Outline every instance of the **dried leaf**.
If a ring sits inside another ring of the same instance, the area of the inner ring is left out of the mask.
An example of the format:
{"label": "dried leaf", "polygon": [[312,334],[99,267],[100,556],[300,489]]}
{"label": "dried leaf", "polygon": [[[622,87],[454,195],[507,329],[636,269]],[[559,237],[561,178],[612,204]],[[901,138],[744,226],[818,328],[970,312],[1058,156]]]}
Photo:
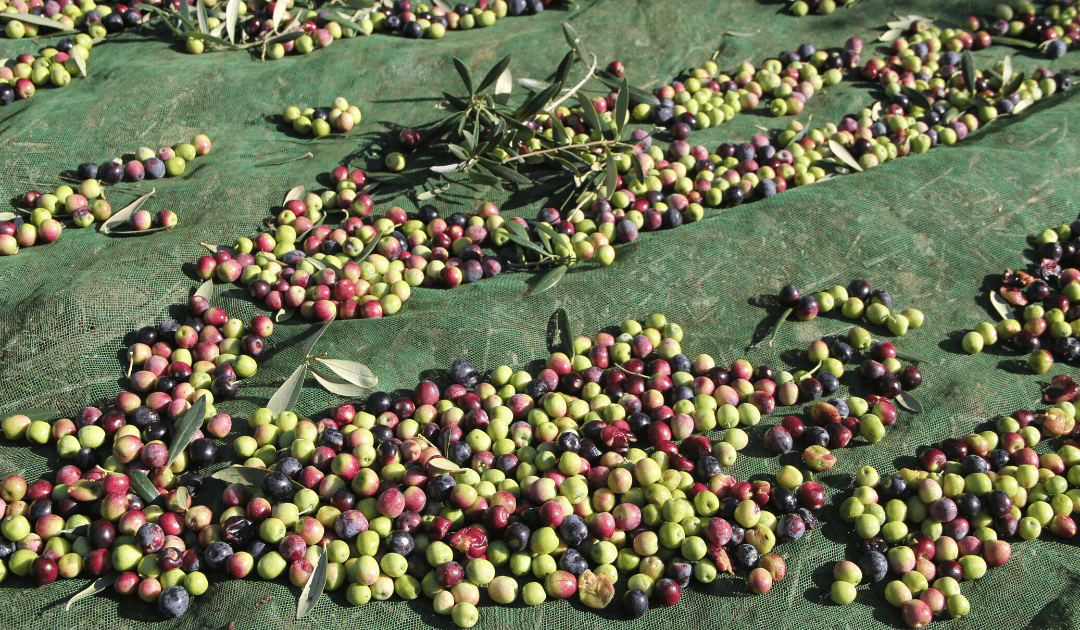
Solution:
{"label": "dried leaf", "polygon": [[295,313],[295,309],[287,307],[283,307],[273,314],[273,319],[276,323],[280,323],[288,320],[292,318]]}
{"label": "dried leaf", "polygon": [[65,611],[70,611],[72,605],[78,601],[92,596],[113,585],[119,573],[114,571],[103,576],[92,582],[89,586],[70,597],[65,606]]}
{"label": "dried leaf", "polygon": [[60,22],[46,17],[23,13],[0,13],[0,18],[7,20],[16,20],[27,24],[31,24],[47,28],[54,29],[63,33],[74,33],[75,31],[70,30]]}
{"label": "dried leaf", "polygon": [[453,58],[453,63],[470,97],[476,94],[474,89],[471,77],[467,68],[461,60],[456,57]]}
{"label": "dried leaf", "polygon": [[187,446],[196,432],[202,427],[205,417],[207,400],[204,395],[195,401],[182,418],[175,432],[169,451],[169,455],[165,468],[170,467],[174,461]]}
{"label": "dried leaf", "polygon": [[327,573],[328,560],[325,548],[321,548],[319,557],[314,570],[306,583],[298,601],[296,619],[298,620],[303,617],[311,611],[324,591]]}
{"label": "dried leaf", "polygon": [[1016,317],[1008,303],[995,291],[989,291],[989,299],[994,309],[1003,320],[1012,319],[1016,319]]}
{"label": "dried leaf", "polygon": [[288,378],[271,397],[266,406],[275,417],[285,411],[291,411],[293,407],[296,403],[303,388],[303,383],[307,370],[307,364],[305,362],[300,364]]}
{"label": "dried leaf", "polygon": [[899,348],[895,348],[896,356],[899,359],[916,363],[924,363],[929,362],[929,359],[916,354],[904,351]]}
{"label": "dried leaf", "polygon": [[0,221],[10,221],[14,220],[17,216],[14,212],[0,212]]}
{"label": "dried leaf", "polygon": [[965,87],[974,94],[975,90],[976,71],[974,58],[970,51],[964,50],[962,53],[962,70]]}
{"label": "dried leaf", "polygon": [[879,36],[878,41],[885,42],[892,42],[900,38],[904,33],[903,29],[897,28],[892,28]]}
{"label": "dried leaf", "polygon": [[496,84],[494,92],[494,99],[496,103],[505,105],[508,101],[513,88],[513,77],[508,67],[500,76]]}
{"label": "dried leaf", "polygon": [[203,283],[200,286],[194,293],[194,297],[200,297],[208,301],[211,299],[214,289],[214,280],[208,280]]}
{"label": "dried leaf", "polygon": [[127,352],[129,367],[127,372],[126,377],[130,379],[133,371],[134,365],[134,349],[129,348]]}
{"label": "dried leaf", "polygon": [[358,362],[349,360],[329,359],[325,359],[319,358],[318,361],[325,365],[341,378],[348,382],[362,387],[373,388],[378,385],[378,379],[367,366]]}
{"label": "dried leaf", "polygon": [[856,159],[851,155],[845,147],[835,140],[830,140],[828,144],[834,156],[840,160],[846,165],[855,170],[860,172],[863,170]]}
{"label": "dried leaf", "polygon": [[155,486],[142,471],[134,470],[129,474],[130,485],[137,495],[148,505],[157,500],[160,496]]}
{"label": "dried leaf", "polygon": [[284,16],[287,4],[286,0],[279,0],[275,5],[272,15],[272,30],[277,31],[279,25]]}
{"label": "dried leaf", "polygon": [[294,200],[298,200],[302,198],[305,192],[305,187],[302,185],[298,185],[288,191],[283,200],[282,205],[283,206],[289,202]]}
{"label": "dried leaf", "polygon": [[1017,47],[1032,49],[1037,48],[1037,44],[1026,40],[1009,37],[993,37],[993,43]]}
{"label": "dried leaf", "polygon": [[57,411],[41,408],[25,408],[23,409],[18,409],[7,412],[4,415],[0,416],[0,420],[8,418],[17,415],[22,415],[26,416],[32,421],[40,420],[47,421],[52,419],[59,415]]}
{"label": "dried leaf", "polygon": [[556,285],[565,275],[568,269],[568,265],[560,265],[550,271],[544,276],[540,280],[526,295],[533,295],[541,293],[550,289]]}
{"label": "dried leaf", "polygon": [[922,413],[923,409],[922,405],[910,394],[902,391],[897,397],[896,400],[901,407],[914,414]]}
{"label": "dried leaf", "polygon": [[109,236],[122,237],[139,236],[143,236],[173,229],[179,224],[171,226],[163,226],[153,227],[143,230],[113,230],[108,233]]}
{"label": "dried leaf", "polygon": [[314,371],[311,372],[314,377],[324,389],[336,395],[347,398],[359,398],[365,396],[371,392],[374,388],[365,387],[334,377],[325,377]]}
{"label": "dried leaf", "polygon": [[106,220],[99,229],[100,233],[107,234],[126,222],[137,209],[151,196],[157,191],[153,189],[148,193],[144,194],[129,204]]}

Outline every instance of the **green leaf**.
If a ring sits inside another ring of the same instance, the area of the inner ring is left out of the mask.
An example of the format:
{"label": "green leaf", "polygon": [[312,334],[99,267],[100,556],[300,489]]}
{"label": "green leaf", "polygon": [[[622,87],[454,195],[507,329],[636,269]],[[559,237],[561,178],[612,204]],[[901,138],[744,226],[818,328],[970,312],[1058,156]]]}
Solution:
{"label": "green leaf", "polygon": [[1010,80],[1007,84],[1003,84],[1000,94],[1006,97],[1019,90],[1025,78],[1025,73],[1020,72],[1012,75]]}
{"label": "green leaf", "polygon": [[920,414],[923,410],[922,406],[910,393],[901,391],[901,393],[897,396],[896,400],[901,407],[914,414]]}
{"label": "green leaf", "polygon": [[568,269],[568,265],[560,265],[550,271],[544,276],[540,280],[535,286],[530,289],[527,295],[533,295],[541,293],[550,289],[556,285],[565,275]]}
{"label": "green leaf", "polygon": [[310,337],[305,345],[304,352],[305,357],[310,356],[311,350],[329,326],[329,322],[328,322],[321,325]]}
{"label": "green leaf", "polygon": [[318,361],[328,367],[336,374],[347,382],[366,388],[375,388],[378,384],[378,379],[367,366],[358,362],[349,360],[329,359],[325,359],[319,358]]}
{"label": "green leaf", "polygon": [[74,54],[69,58],[73,59],[78,69],[81,76],[86,78],[87,74],[87,70],[85,61],[80,54]]}
{"label": "green leaf", "polygon": [[26,408],[9,411],[3,414],[0,419],[5,419],[17,415],[25,415],[32,421],[38,420],[47,421],[59,415],[56,411],[40,408]]}
{"label": "green leaf", "polygon": [[[196,0],[196,4],[197,22],[200,32],[205,33],[209,33],[208,20],[204,2],[201,0]],[[275,23],[275,29],[276,27],[276,21]]]}
{"label": "green leaf", "polygon": [[287,32],[266,41],[267,45],[278,43],[282,43],[298,39],[306,34],[302,29],[297,31],[293,31]]}
{"label": "green leaf", "polygon": [[916,363],[922,363],[929,362],[929,359],[928,359],[916,354],[904,351],[899,348],[895,348],[896,354],[896,358]]}
{"label": "green leaf", "polygon": [[0,221],[12,221],[18,216],[14,212],[0,212]]}
{"label": "green leaf", "polygon": [[153,189],[148,193],[144,194],[113,215],[103,223],[99,230],[102,234],[108,234],[119,226],[125,223],[138,208],[151,196],[157,191]]}
{"label": "green leaf", "polygon": [[[187,0],[180,0],[180,15],[181,19],[187,23],[191,23],[190,15],[190,11]],[[201,2],[201,0],[197,0],[197,2]]]}
{"label": "green leaf", "polygon": [[909,99],[910,103],[928,111],[932,108],[932,105],[927,97],[919,90],[909,87],[901,85],[901,92]]}
{"label": "green leaf", "polygon": [[375,249],[378,245],[379,240],[384,236],[385,232],[383,231],[379,231],[369,244],[367,244],[359,256],[353,260],[358,264],[364,261]]}
{"label": "green leaf", "polygon": [[115,570],[94,581],[84,589],[73,595],[68,599],[65,607],[65,611],[69,611],[74,603],[81,600],[92,596],[112,586],[119,575]]}
{"label": "green leaf", "polygon": [[363,28],[359,25],[345,17],[335,13],[331,13],[323,18],[331,21],[336,22],[340,25],[356,32],[363,33]]}
{"label": "green leaf", "polygon": [[[226,7],[225,20],[226,29],[229,41],[234,44],[236,40],[235,36],[238,23],[240,0],[228,0]],[[186,2],[181,0],[181,6],[185,8]]]}
{"label": "green leaf", "polygon": [[350,398],[359,398],[365,396],[371,392],[374,388],[361,386],[336,377],[322,376],[313,370],[312,374],[322,387],[333,394],[343,397]]}
{"label": "green leaf", "polygon": [[1017,319],[1011,308],[1011,305],[1007,302],[995,291],[989,291],[989,300],[994,309],[1003,320],[1012,319]]}
{"label": "green leaf", "polygon": [[590,126],[599,133],[602,133],[608,129],[607,125],[601,119],[590,99],[579,91],[576,95],[585,117],[589,122]]}
{"label": "green leaf", "polygon": [[1011,46],[1032,49],[1037,48],[1037,44],[1025,40],[1009,37],[993,37],[993,43]]}
{"label": "green leaf", "polygon": [[211,299],[214,289],[214,281],[212,280],[207,280],[201,284],[199,288],[194,292],[194,297],[200,297],[208,301]]}
{"label": "green leaf", "polygon": [[564,353],[569,357],[574,357],[574,350],[573,339],[570,330],[570,326],[568,316],[564,308],[558,308],[556,314]]}
{"label": "green leaf", "polygon": [[169,451],[169,456],[165,468],[170,467],[174,461],[184,450],[196,432],[202,427],[205,417],[207,401],[205,395],[195,401],[182,418],[175,432]]}
{"label": "green leaf", "polygon": [[[533,183],[528,177],[509,167],[496,163],[484,164],[488,168],[497,176],[515,185],[523,186]],[[489,160],[483,160],[485,163]]]}
{"label": "green leaf", "polygon": [[148,505],[157,500],[160,496],[156,488],[148,478],[142,471],[134,470],[129,475],[130,485],[137,495]]}
{"label": "green leaf", "polygon": [[547,82],[528,78],[519,78],[516,83],[534,92],[543,90],[549,87],[551,84]]}
{"label": "green leaf", "polygon": [[283,206],[289,202],[295,200],[299,200],[304,194],[306,188],[302,185],[298,185],[288,191],[283,200],[282,205]]}
{"label": "green leaf", "polygon": [[574,51],[582,62],[588,64],[588,60],[589,56],[580,37],[572,26],[565,21],[562,25],[565,38],[568,44]]}
{"label": "green leaf", "polygon": [[[634,102],[647,104],[653,107],[660,106],[660,101],[656,96],[649,92],[633,86],[628,86],[631,98]],[[606,85],[609,89],[617,91],[621,88],[622,82],[598,75],[596,78]]]}
{"label": "green leaf", "polygon": [[976,70],[974,58],[970,51],[964,50],[962,53],[962,70],[965,86],[973,95],[975,91]]}
{"label": "green leaf", "polygon": [[508,66],[511,59],[512,54],[508,54],[491,68],[477,87],[475,92],[480,92],[489,86],[494,84],[501,78]]}
{"label": "green leaf", "polygon": [[564,145],[570,137],[570,133],[556,115],[552,114],[550,118],[552,125],[553,141],[558,145]]}
{"label": "green leaf", "polygon": [[120,237],[143,236],[173,229],[178,225],[174,225],[172,226],[159,226],[141,230],[113,230],[108,233],[109,236],[114,237]]}
{"label": "green leaf", "polygon": [[0,18],[8,20],[16,20],[24,23],[57,30],[61,33],[74,33],[75,31],[69,29],[58,21],[46,17],[23,13],[0,13]]}
{"label": "green leaf", "polygon": [[808,118],[802,129],[793,136],[789,142],[785,144],[783,148],[787,148],[800,141],[808,133],[811,128],[810,126],[813,116],[812,113]]}
{"label": "green leaf", "polygon": [[288,320],[292,318],[295,313],[295,309],[287,307],[283,307],[273,314],[273,319],[276,323],[280,323]]}
{"label": "green leaf", "polygon": [[1015,105],[1013,110],[1012,115],[1017,115],[1029,107],[1034,104],[1034,99],[1027,97],[1020,101]]}
{"label": "green leaf", "polygon": [[605,154],[605,166],[606,170],[605,185],[607,193],[607,197],[610,198],[615,192],[618,176],[614,160],[609,148],[605,146],[604,148]]}
{"label": "green leaf", "polygon": [[327,574],[327,569],[328,563],[326,549],[321,547],[319,557],[314,570],[306,583],[298,601],[296,619],[299,620],[311,611],[324,591]]}
{"label": "green leaf", "polygon": [[251,166],[256,167],[261,167],[281,165],[297,161],[314,158],[314,153],[308,152],[299,156],[270,158],[256,163]]}
{"label": "green leaf", "polygon": [[515,113],[514,117],[523,120],[530,118],[544,108],[558,92],[561,88],[561,83],[555,83],[542,92],[534,95],[523,104]]}
{"label": "green leaf", "polygon": [[263,481],[273,470],[259,468],[239,466],[231,466],[218,471],[211,475],[211,478],[221,480],[227,483],[232,484],[237,483],[256,487],[260,487]]}
{"label": "green leaf", "polygon": [[272,396],[266,405],[274,417],[285,411],[291,411],[296,403],[303,388],[303,383],[307,370],[307,365],[306,361],[300,364]]}
{"label": "green leaf", "polygon": [[794,311],[794,308],[789,307],[782,312],[779,319],[774,327],[771,335],[769,339],[769,346],[772,347],[775,339],[782,325]]}
{"label": "green leaf", "polygon": [[368,179],[376,182],[399,185],[408,185],[412,183],[410,179],[404,176],[390,173],[371,172],[367,174]]}
{"label": "green leaf", "polygon": [[475,95],[476,91],[474,90],[472,81],[468,70],[460,59],[453,57],[453,63],[462,80],[465,87],[470,97]]}
{"label": "green leaf", "polygon": [[903,34],[904,30],[900,28],[891,28],[878,37],[878,41],[885,42],[892,42],[900,38]]}
{"label": "green leaf", "polygon": [[1012,66],[1011,57],[1007,54],[1003,60],[1003,67],[1001,76],[1002,86],[1008,85],[1012,75],[1013,70]]}
{"label": "green leaf", "polygon": [[845,147],[835,140],[830,140],[828,144],[834,156],[843,162],[844,164],[853,169],[860,172],[863,170],[856,159],[851,155]]}
{"label": "green leaf", "polygon": [[503,226],[507,231],[508,238],[516,244],[524,248],[530,249],[542,254],[547,254],[549,253],[538,245],[532,242],[523,228],[514,221],[506,221]]}
{"label": "green leaf", "polygon": [[507,68],[500,76],[496,83],[494,97],[495,102],[505,106],[508,101],[513,88],[513,79],[511,71]]}
{"label": "green leaf", "polygon": [[616,138],[621,139],[628,121],[627,119],[629,100],[629,88],[625,76],[622,78],[622,88],[618,91],[614,115]]}

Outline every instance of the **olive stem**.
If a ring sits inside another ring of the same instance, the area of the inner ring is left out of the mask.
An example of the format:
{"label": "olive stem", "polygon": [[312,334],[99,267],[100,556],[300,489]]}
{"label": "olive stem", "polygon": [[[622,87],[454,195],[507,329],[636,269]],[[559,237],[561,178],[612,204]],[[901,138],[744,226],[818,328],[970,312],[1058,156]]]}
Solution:
{"label": "olive stem", "polygon": [[558,100],[545,107],[545,111],[552,112],[565,101],[572,96],[588,82],[594,75],[597,63],[597,58],[595,54],[592,54],[592,64],[586,76],[576,85]]}
{"label": "olive stem", "polygon": [[517,156],[511,156],[503,159],[502,163],[506,163],[517,160],[522,160],[531,156],[540,155],[564,150],[581,148],[602,147],[623,146],[630,147],[630,144],[616,140],[600,140],[583,143],[579,143],[531,151],[529,153]]}

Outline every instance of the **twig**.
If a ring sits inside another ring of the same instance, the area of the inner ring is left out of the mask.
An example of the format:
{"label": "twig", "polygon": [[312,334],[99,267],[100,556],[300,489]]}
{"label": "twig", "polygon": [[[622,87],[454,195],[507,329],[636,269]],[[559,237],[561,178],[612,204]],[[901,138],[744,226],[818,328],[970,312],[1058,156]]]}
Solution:
{"label": "twig", "polygon": [[592,54],[592,64],[586,76],[576,85],[567,92],[563,97],[546,107],[544,111],[552,112],[566,100],[572,96],[588,82],[594,75],[597,63],[597,58],[595,54]]}

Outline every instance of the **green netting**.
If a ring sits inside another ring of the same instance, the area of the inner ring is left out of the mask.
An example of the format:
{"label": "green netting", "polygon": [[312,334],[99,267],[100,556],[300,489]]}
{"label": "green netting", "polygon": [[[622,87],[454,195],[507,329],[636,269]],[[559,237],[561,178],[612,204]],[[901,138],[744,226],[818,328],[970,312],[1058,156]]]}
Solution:
{"label": "green netting", "polygon": [[[361,104],[363,138],[377,138],[387,124],[430,122],[440,90],[458,90],[450,59],[455,55],[480,72],[511,51],[514,77],[544,78],[566,50],[558,25],[569,18],[601,60],[623,59],[632,84],[648,89],[709,58],[721,46],[721,68],[762,59],[806,41],[836,47],[853,34],[871,40],[893,10],[956,17],[991,4],[868,1],[826,17],[792,18],[779,4],[740,0],[597,0],[572,13],[552,11],[431,42],[378,36],[343,41],[309,56],[262,63],[241,52],[188,56],[158,33],[129,33],[94,50],[88,78],[0,110],[0,196],[10,199],[86,160],[100,162],[138,147],[182,142],[197,133],[210,134],[215,148],[185,180],[160,180],[149,209],[173,208],[182,218],[178,229],[141,238],[110,239],[92,231],[68,230],[59,241],[0,261],[0,410],[39,405],[66,411],[110,399],[120,390],[126,334],[171,315],[196,284],[187,267],[202,252],[198,242],[223,243],[251,234],[292,185],[317,186],[317,177],[357,150],[358,136],[304,143],[265,118],[289,105],[327,106],[338,94]],[[706,220],[619,247],[615,265],[570,273],[553,291],[525,298],[535,275],[509,274],[451,291],[418,289],[396,317],[333,323],[315,350],[365,362],[380,376],[382,389],[410,388],[418,379],[462,356],[482,367],[525,366],[546,355],[547,317],[562,306],[580,334],[659,311],[684,326],[686,353],[706,352],[729,363],[763,335],[767,311],[757,298],[788,282],[814,289],[860,277],[892,292],[898,304],[923,309],[928,324],[904,338],[901,346],[930,358],[918,397],[928,411],[916,418],[906,413],[880,444],[843,449],[824,482],[839,497],[857,466],[868,463],[889,471],[920,445],[963,433],[996,414],[1036,406],[1043,378],[1029,375],[1012,355],[993,349],[973,357],[960,353],[959,333],[990,317],[981,296],[985,277],[1021,263],[1028,233],[1075,219],[1080,199],[1080,148],[1075,139],[1080,100],[1035,106],[1023,117],[998,122],[954,148],[944,148],[731,210],[710,213]],[[788,559],[788,577],[764,597],[748,596],[741,577],[689,588],[678,607],[654,611],[636,623],[623,620],[616,605],[599,613],[565,601],[532,608],[482,605],[480,627],[490,630],[518,628],[877,628],[903,625],[878,588],[861,587],[856,604],[841,608],[827,603],[831,564],[853,553],[853,537],[829,504],[822,527],[797,544],[777,548]],[[293,622],[298,589],[256,580],[217,582],[179,621],[163,622],[152,604],[110,594],[80,602],[70,614],[56,604],[88,583],[81,578],[33,590],[29,581],[11,577],[0,587],[0,628],[346,628],[453,628],[426,600],[347,606],[342,591],[327,594],[308,618]],[[939,626],[992,629],[1075,627],[1080,621],[1075,546],[1038,540],[1017,545],[1010,564],[963,588],[972,603],[971,616]],[[243,383],[239,399],[220,408],[244,419],[300,361],[301,340],[313,327],[297,321],[279,325],[257,375]],[[750,351],[752,362],[801,368],[800,353],[813,338],[847,329],[845,321],[824,317],[783,327],[774,346]],[[870,104],[872,85],[846,83],[816,94],[801,116],[823,123]],[[461,188],[442,193],[435,202],[442,210],[473,211],[481,198],[530,217],[543,202],[534,195]],[[5,443],[0,449],[0,475],[20,472],[34,479],[60,466],[52,450]],[[709,147],[783,124],[760,110],[690,138]],[[767,457],[758,438],[778,416],[759,424],[734,470],[737,477],[773,472],[789,459]],[[246,318],[259,312],[237,287],[219,287],[214,300]],[[314,416],[340,400],[312,387],[297,410]],[[310,152],[315,159],[253,169],[260,159]],[[28,52],[29,42],[0,41],[0,57]],[[383,192],[376,199],[414,208],[409,196]],[[996,48],[976,55],[983,66],[1013,50]],[[1016,65],[1028,71],[1041,61],[1016,53]],[[1055,69],[1076,68],[1076,52],[1053,65]],[[854,374],[841,380],[856,393],[862,391]],[[117,193],[114,207],[137,195]],[[721,36],[726,31],[753,33],[750,37]]]}

